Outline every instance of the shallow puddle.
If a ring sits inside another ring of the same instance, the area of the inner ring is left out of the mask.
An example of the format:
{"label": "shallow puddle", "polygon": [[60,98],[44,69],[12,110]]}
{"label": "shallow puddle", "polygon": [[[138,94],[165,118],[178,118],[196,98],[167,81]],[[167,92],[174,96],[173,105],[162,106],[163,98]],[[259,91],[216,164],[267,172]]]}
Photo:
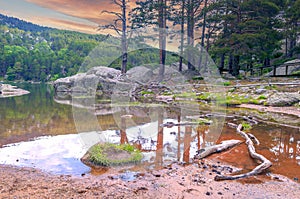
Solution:
{"label": "shallow puddle", "polygon": [[[152,122],[137,126],[128,128],[124,131],[120,130],[109,130],[101,132],[95,132],[54,136],[41,137],[31,141],[7,145],[0,149],[0,164],[5,164],[38,168],[51,173],[60,174],[82,175],[84,174],[101,175],[109,170],[103,169],[90,168],[83,164],[80,159],[90,147],[98,142],[108,142],[118,144],[127,141],[142,150],[144,156],[142,162],[137,165],[126,165],[113,168],[114,171],[126,171],[121,173],[119,178],[133,178],[137,174],[129,172],[139,172],[147,170],[158,169],[178,161],[190,162],[198,149],[214,144],[206,141],[209,131],[207,126],[187,126],[179,128],[177,126],[161,128],[161,133],[153,129],[159,129],[160,125],[156,122]],[[256,147],[258,153],[260,153],[270,160],[273,164],[270,170],[272,173],[284,175],[296,181],[300,178],[300,135],[298,129],[290,129],[262,124],[259,124],[250,131],[261,141],[260,145]],[[222,153],[212,155],[210,158],[216,159],[242,169],[245,173],[257,166],[257,163],[250,158],[245,144],[240,145]],[[236,133],[235,129],[224,127],[222,133],[217,142],[230,139],[243,139]],[[176,120],[168,119],[162,123],[176,123]]]}

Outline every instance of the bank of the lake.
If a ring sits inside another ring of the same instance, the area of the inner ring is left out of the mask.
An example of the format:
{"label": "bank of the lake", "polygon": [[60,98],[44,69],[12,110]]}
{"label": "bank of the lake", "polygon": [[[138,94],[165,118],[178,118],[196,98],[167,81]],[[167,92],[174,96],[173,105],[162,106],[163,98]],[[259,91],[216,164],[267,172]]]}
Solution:
{"label": "bank of the lake", "polygon": [[[252,133],[261,141],[261,145],[257,148],[258,152],[268,157],[274,164],[270,172],[244,180],[217,182],[212,179],[219,172],[226,173],[235,166],[240,169],[250,170],[256,165],[247,154],[247,150],[244,144],[225,153],[217,154],[198,164],[185,166],[174,163],[170,165],[167,164],[156,169],[147,169],[141,168],[136,170],[126,167],[117,169],[113,168],[101,175],[96,171],[84,172],[78,175],[68,174],[57,175],[44,170],[46,168],[33,166],[33,168],[4,165],[0,165],[0,197],[19,197],[41,198],[46,196],[50,198],[64,197],[84,198],[171,198],[192,198],[196,197],[205,198],[247,198],[263,196],[267,198],[296,198],[300,192],[300,187],[298,182],[299,176],[299,133],[298,129],[275,125],[269,125],[263,122],[254,127]],[[70,100],[66,95],[64,99],[56,100],[51,86],[42,85],[20,85],[21,88],[27,89],[32,93],[20,97],[0,99],[3,106],[0,107],[1,117],[0,135],[1,139],[1,147],[7,144],[25,142],[32,141],[43,136],[49,136],[55,140],[57,134],[62,137],[66,136],[63,140],[70,140],[69,138],[78,133],[74,123],[74,107],[68,105]],[[98,100],[99,104],[106,105],[98,107],[106,107],[104,116],[100,110],[96,116],[103,130],[111,129],[115,132],[120,128],[115,120],[117,115],[115,111],[106,100]],[[126,111],[132,111],[129,113],[140,113],[135,120],[135,125],[140,124],[149,125],[149,118],[145,117],[154,111],[159,112],[161,107],[156,109],[153,105],[145,108],[133,103]],[[223,131],[217,142],[228,139],[242,139],[235,134],[235,130],[224,126]],[[245,112],[241,109],[228,109],[228,115],[239,116],[232,121],[240,121],[235,119],[253,113]],[[126,171],[136,172],[132,181],[127,182]],[[171,131],[164,131],[165,136],[173,136]],[[165,119],[172,116],[176,120],[180,115],[170,114]],[[196,146],[201,142],[196,139],[192,144]],[[198,114],[203,114],[208,110],[203,111],[199,107]],[[120,141],[117,133],[111,137]],[[165,154],[178,154],[173,148],[171,152]],[[46,160],[42,160],[40,165],[47,164]],[[295,120],[290,115],[286,120]],[[33,155],[39,157],[38,153],[43,151],[38,151]],[[85,127],[87,132],[94,130]],[[64,158],[64,154],[59,154],[60,158]],[[15,159],[16,164],[22,160]],[[180,139],[184,140],[184,132]],[[281,176],[286,174],[289,178]],[[165,143],[168,150],[169,144]],[[52,153],[48,149],[46,153]],[[84,110],[82,106],[79,110]],[[164,137],[164,141],[169,140]]]}

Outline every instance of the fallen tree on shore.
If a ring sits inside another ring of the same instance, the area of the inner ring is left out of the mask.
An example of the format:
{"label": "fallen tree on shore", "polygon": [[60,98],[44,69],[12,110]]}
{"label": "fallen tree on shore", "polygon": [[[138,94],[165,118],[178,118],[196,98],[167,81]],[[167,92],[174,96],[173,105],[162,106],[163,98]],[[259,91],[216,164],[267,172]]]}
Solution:
{"label": "fallen tree on shore", "polygon": [[[259,140],[253,135],[249,133],[244,133],[242,124],[239,124],[236,129],[238,133],[239,134],[245,139],[245,143],[247,146],[250,155],[253,159],[257,160],[260,164],[251,171],[243,174],[233,175],[218,175],[213,178],[217,181],[226,180],[233,180],[247,177],[260,174],[262,173],[272,166],[272,165],[271,161],[270,161],[262,155],[257,153],[255,149],[254,144],[259,145]],[[236,146],[242,143],[242,141],[238,140],[227,140],[225,141],[224,141],[220,144],[212,146],[207,147],[203,149],[199,150],[197,155],[195,155],[194,159],[202,159],[214,153],[218,153]]]}

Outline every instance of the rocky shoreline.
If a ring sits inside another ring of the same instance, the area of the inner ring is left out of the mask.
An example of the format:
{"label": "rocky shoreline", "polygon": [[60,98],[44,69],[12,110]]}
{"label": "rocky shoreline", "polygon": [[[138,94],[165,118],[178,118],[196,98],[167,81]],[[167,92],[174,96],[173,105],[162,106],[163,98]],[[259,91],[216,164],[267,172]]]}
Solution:
{"label": "rocky shoreline", "polygon": [[15,86],[14,86],[7,84],[1,84],[0,82],[0,98],[11,97],[20,96],[25,95],[30,93],[29,91],[22,89],[18,88]]}

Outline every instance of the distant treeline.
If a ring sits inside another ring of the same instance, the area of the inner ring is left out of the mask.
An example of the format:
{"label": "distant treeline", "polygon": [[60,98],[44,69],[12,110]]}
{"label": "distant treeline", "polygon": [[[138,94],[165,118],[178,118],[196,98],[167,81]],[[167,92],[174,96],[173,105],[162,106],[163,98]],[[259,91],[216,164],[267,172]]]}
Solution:
{"label": "distant treeline", "polygon": [[[0,53],[0,79],[5,79],[11,81],[19,80],[32,81],[49,81],[76,74],[85,60],[85,69],[100,65],[115,67],[120,69],[119,60],[115,60],[112,64],[110,54],[113,54],[111,45],[119,45],[117,39],[114,44],[110,42],[115,40],[111,35],[93,35],[75,32],[42,27],[13,18],[1,16],[0,24]],[[130,63],[127,68],[144,63],[152,63],[159,62],[159,55],[154,49],[141,52],[133,52],[129,59]],[[91,57],[87,57],[95,47],[98,47],[100,55]],[[110,37],[109,41],[105,41]]]}
{"label": "distant treeline", "polygon": [[[220,71],[227,70],[234,76],[239,76],[240,70],[248,69],[283,63],[288,60],[299,58],[300,52],[300,0],[249,0],[245,1],[237,0],[174,0],[170,1],[164,0],[148,0],[136,1],[136,6],[130,9],[128,0],[122,1],[122,5],[115,1],[111,1],[119,6],[119,10],[105,11],[113,14],[116,18],[113,23],[101,27],[116,30],[122,37],[122,42],[109,35],[92,35],[69,31],[58,30],[39,26],[10,17],[0,16],[0,78],[10,80],[48,81],[82,72],[93,66],[101,65],[119,68],[127,63],[127,69],[137,65],[149,63],[164,63],[159,66],[179,61],[181,67],[182,61],[186,62],[188,69],[201,71],[201,67],[206,66],[206,56],[197,58],[197,66],[190,64],[194,58],[189,52],[198,52],[207,51],[218,67]],[[127,43],[131,38],[126,38],[129,34],[124,34],[139,28],[144,28],[148,26],[160,27],[157,40],[162,50],[151,49],[131,52],[129,48],[128,60],[125,56],[116,60],[116,55],[119,51],[126,52]],[[165,54],[165,45],[170,41],[162,31],[162,29],[178,30],[182,35],[178,49],[178,54],[188,56],[186,61],[170,53]],[[91,53],[96,48],[98,52]]]}

